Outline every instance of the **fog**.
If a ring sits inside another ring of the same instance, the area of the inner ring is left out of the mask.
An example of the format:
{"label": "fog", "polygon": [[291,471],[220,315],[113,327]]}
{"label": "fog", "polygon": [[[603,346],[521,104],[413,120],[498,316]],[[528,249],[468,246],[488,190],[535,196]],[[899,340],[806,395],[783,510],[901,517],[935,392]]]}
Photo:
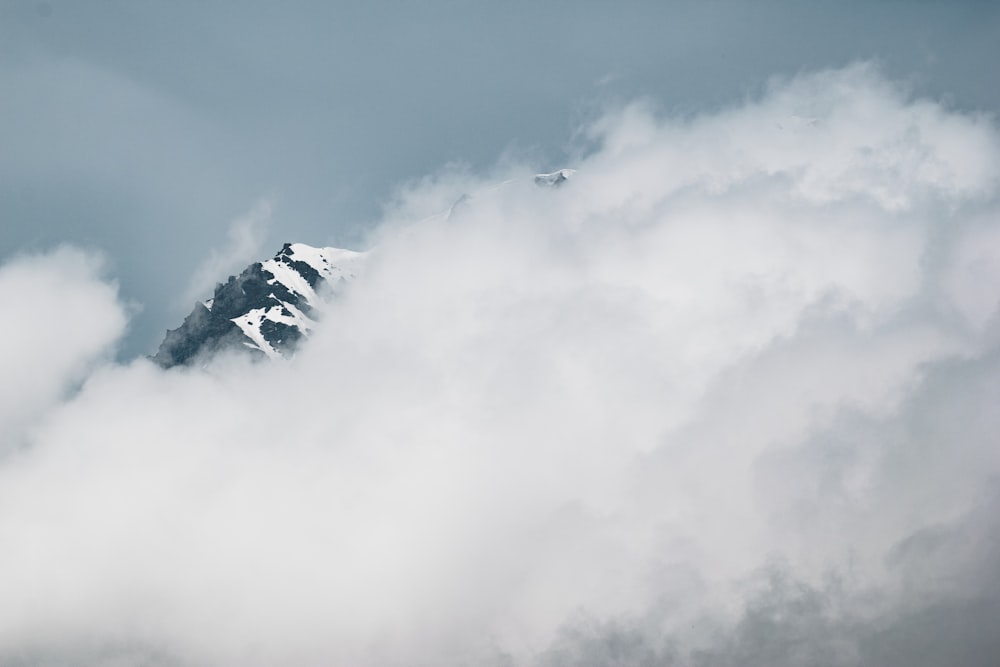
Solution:
{"label": "fog", "polygon": [[[14,665],[680,665],[689,666],[994,665],[1000,649],[998,446],[1000,250],[1000,135],[993,119],[916,97],[868,63],[773,80],[764,93],[713,113],[669,115],[647,101],[615,107],[584,129],[574,177],[557,188],[536,187],[530,166],[505,158],[484,174],[452,166],[403,186],[385,206],[364,273],[324,307],[321,327],[287,363],[256,363],[225,355],[196,368],[163,371],[147,361],[109,362],[130,313],[92,253],[72,248],[18,258],[0,268],[8,328],[29,333],[4,340],[0,363],[27,380],[0,393],[3,445],[0,475],[0,663]],[[262,203],[237,225],[210,265],[223,267],[267,216]]]}

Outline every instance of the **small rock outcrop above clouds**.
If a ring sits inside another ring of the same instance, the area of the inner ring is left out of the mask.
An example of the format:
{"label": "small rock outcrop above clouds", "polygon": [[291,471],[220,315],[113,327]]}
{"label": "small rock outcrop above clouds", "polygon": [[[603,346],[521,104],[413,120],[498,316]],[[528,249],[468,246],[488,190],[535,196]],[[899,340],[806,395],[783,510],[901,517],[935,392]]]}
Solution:
{"label": "small rock outcrop above clouds", "polygon": [[336,291],[340,284],[355,277],[367,254],[333,247],[318,248],[302,244],[286,244],[272,259],[252,264],[241,273],[216,286],[213,297],[196,305],[179,328],[168,331],[153,360],[164,368],[189,364],[223,350],[244,350],[255,355],[273,358],[290,354],[296,346],[316,326],[316,310],[319,305],[319,293],[325,290]]}
{"label": "small rock outcrop above clouds", "polygon": [[576,173],[576,169],[568,169],[564,168],[551,173],[538,174],[534,176],[534,181],[537,185],[547,187],[557,187],[562,185],[572,177]]}

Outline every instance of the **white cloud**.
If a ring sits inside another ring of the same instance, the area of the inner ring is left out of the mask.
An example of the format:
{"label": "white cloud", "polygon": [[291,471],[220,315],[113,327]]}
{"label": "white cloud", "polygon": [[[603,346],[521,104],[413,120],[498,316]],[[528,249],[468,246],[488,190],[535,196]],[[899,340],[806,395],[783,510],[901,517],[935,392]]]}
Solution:
{"label": "white cloud", "polygon": [[117,299],[117,287],[101,280],[101,259],[71,248],[60,248],[43,255],[21,256],[0,267],[0,310],[4,315],[3,335],[0,339],[0,368],[4,369],[5,380],[0,386],[0,435],[4,450],[16,443],[20,430],[58,399],[75,382],[83,378],[86,371],[101,354],[106,352],[124,331],[125,315]]}
{"label": "white cloud", "polygon": [[[411,186],[391,206],[365,275],[326,309],[324,325],[288,364],[251,364],[223,358],[207,369],[163,372],[144,361],[98,369],[77,395],[48,411],[23,455],[0,466],[0,655],[96,662],[175,660],[181,664],[458,664],[510,660],[517,664],[628,664],[669,657],[681,665],[913,664],[924,655],[909,608],[931,614],[942,661],[970,645],[972,665],[989,665],[989,633],[957,636],[948,629],[974,615],[999,620],[1000,592],[986,573],[998,562],[1000,531],[992,524],[953,561],[940,555],[968,540],[970,525],[995,508],[996,358],[996,295],[968,273],[989,271],[998,222],[998,131],[984,120],[909,97],[863,65],[776,83],[764,97],[719,113],[677,120],[634,106],[599,121],[590,133],[602,143],[560,189],[536,188],[527,169],[479,179],[456,168]],[[447,215],[440,214],[465,193],[474,195]]]}

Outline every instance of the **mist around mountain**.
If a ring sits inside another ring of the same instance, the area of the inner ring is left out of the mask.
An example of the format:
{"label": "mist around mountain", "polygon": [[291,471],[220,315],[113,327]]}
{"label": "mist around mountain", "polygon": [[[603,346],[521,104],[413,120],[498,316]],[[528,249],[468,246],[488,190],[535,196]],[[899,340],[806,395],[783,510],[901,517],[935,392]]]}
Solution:
{"label": "mist around mountain", "polygon": [[114,361],[133,309],[98,252],[69,247],[24,254],[0,267],[0,310],[6,318],[0,356],[0,665],[410,666],[995,667],[1000,650],[1000,442],[1000,131],[994,118],[912,95],[907,87],[863,63],[774,80],[764,93],[700,115],[663,112],[649,102],[618,105],[582,129],[575,174],[534,180],[539,165],[505,159],[485,174],[453,165],[400,187],[358,256],[304,238],[220,284],[151,358]]}

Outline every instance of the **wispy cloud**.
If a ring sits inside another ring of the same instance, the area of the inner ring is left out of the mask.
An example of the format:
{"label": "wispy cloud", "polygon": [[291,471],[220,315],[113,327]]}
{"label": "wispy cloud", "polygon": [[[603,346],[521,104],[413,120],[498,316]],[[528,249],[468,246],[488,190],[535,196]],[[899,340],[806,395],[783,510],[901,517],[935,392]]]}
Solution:
{"label": "wispy cloud", "polygon": [[273,209],[273,201],[269,199],[262,199],[255,204],[247,214],[233,220],[228,227],[226,245],[221,248],[213,249],[209,255],[195,271],[183,299],[185,304],[211,293],[211,288],[228,276],[240,271],[253,261],[258,261],[263,250],[263,241],[270,223]]}
{"label": "wispy cloud", "polygon": [[118,302],[116,285],[103,281],[103,263],[100,257],[62,246],[46,254],[21,256],[0,267],[0,310],[4,319],[0,363],[5,379],[0,385],[0,452],[8,452],[20,442],[20,429],[51,407],[73,384],[83,379],[96,360],[107,352],[124,331],[126,323],[125,310]]}

